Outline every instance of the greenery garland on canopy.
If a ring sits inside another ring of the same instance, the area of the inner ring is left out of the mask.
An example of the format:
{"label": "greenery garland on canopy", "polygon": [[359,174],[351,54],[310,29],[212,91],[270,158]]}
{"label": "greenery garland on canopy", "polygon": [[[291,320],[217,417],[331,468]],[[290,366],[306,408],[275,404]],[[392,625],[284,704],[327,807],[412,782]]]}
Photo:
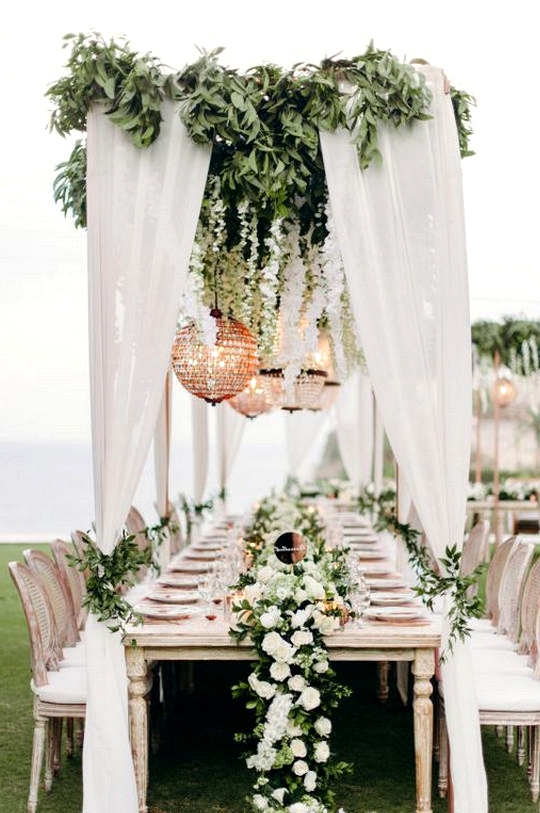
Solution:
{"label": "greenery garland on canopy", "polygon": [[491,365],[498,352],[500,364],[504,365],[517,375],[530,376],[539,373],[540,321],[509,317],[505,317],[502,321],[481,320],[472,324],[471,331],[473,346],[477,358],[480,362],[484,361]]}
{"label": "greenery garland on canopy", "polygon": [[[370,44],[364,53],[351,59],[325,58],[319,65],[299,63],[288,69],[272,64],[257,65],[244,72],[220,65],[221,48],[205,53],[178,72],[167,72],[154,55],[132,52],[128,42],[107,41],[94,33],[65,35],[65,46],[71,46],[66,75],[48,88],[46,95],[54,103],[49,126],[63,136],[86,129],[86,116],[91,103],[103,101],[108,119],[128,133],[136,147],[148,147],[160,134],[162,100],[173,99],[190,136],[198,143],[212,145],[211,163],[190,269],[191,289],[182,307],[186,318],[196,318],[205,330],[203,310],[213,306],[217,286],[220,309],[248,326],[257,337],[260,358],[267,361],[275,352],[278,339],[287,346],[287,337],[280,337],[276,312],[301,335],[305,357],[316,352],[316,330],[327,328],[335,367],[342,378],[361,360],[341,259],[334,234],[318,131],[347,127],[357,148],[361,168],[381,160],[376,133],[380,124],[404,127],[429,117],[430,92],[421,71]],[[53,195],[65,214],[71,213],[77,227],[86,226],[86,153],[84,141],[78,140],[68,161],[58,166]],[[468,93],[450,88],[462,156],[470,155],[472,97]]]}

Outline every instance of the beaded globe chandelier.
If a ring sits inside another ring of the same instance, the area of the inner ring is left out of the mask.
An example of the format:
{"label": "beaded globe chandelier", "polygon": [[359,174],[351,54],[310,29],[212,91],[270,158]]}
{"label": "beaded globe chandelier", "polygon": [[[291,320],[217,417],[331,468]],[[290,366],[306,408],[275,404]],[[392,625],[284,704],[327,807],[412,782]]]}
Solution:
{"label": "beaded globe chandelier", "polygon": [[216,338],[213,344],[205,343],[196,321],[192,321],[178,330],[173,345],[171,355],[172,366],[178,380],[187,391],[213,405],[229,399],[243,390],[256,371],[258,363],[256,340],[248,329],[240,322],[234,319],[223,317],[219,308],[213,308],[210,312],[216,323]]}
{"label": "beaded globe chandelier", "polygon": [[274,409],[274,405],[267,400],[264,385],[259,376],[254,376],[242,391],[228,400],[229,405],[238,412],[248,418],[253,419],[258,416]]}

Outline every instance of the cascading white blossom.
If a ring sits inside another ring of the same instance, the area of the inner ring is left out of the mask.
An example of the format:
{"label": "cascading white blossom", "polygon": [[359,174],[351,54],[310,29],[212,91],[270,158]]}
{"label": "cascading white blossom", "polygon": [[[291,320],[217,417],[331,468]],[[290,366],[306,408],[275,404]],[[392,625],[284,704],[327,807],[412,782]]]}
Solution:
{"label": "cascading white blossom", "polygon": [[266,240],[266,247],[268,251],[268,259],[261,272],[262,280],[260,284],[260,291],[262,304],[259,339],[261,356],[266,357],[272,353],[276,330],[276,317],[278,298],[280,264],[283,251],[283,218],[276,218],[270,228],[270,233]]}
{"label": "cascading white blossom", "polygon": [[343,263],[337,237],[334,218],[329,201],[326,206],[327,228],[328,233],[320,253],[320,260],[324,278],[324,288],[326,303],[325,308],[328,320],[330,334],[334,350],[337,378],[345,378],[347,370],[347,364],[343,347],[342,302],[345,289],[345,275]]}

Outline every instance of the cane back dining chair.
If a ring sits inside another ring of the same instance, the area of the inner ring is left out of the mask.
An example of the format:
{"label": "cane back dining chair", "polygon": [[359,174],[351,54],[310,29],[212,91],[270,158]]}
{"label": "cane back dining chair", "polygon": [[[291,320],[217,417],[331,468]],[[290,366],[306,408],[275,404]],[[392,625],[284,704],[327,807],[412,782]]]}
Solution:
{"label": "cane back dining chair", "polygon": [[60,764],[62,725],[64,719],[84,718],[86,714],[86,671],[84,667],[61,668],[50,603],[46,592],[38,574],[24,563],[13,561],[8,564],[9,572],[20,597],[29,635],[32,679],[30,684],[33,695],[33,713],[34,725],[30,785],[27,807],[28,813],[35,813],[38,801],[38,791],[44,756],[45,760],[44,782],[46,791],[51,789],[54,775],[59,772]]}
{"label": "cane back dining chair", "polygon": [[71,594],[77,626],[80,635],[83,633],[88,612],[84,602],[86,595],[86,577],[84,572],[79,569],[70,557],[83,550],[84,541],[78,537],[82,532],[74,531],[72,537],[76,535],[78,543],[77,547],[73,540],[71,544],[63,540],[59,539],[54,540],[51,546],[53,556],[60,571],[64,573],[66,581],[69,586]]}

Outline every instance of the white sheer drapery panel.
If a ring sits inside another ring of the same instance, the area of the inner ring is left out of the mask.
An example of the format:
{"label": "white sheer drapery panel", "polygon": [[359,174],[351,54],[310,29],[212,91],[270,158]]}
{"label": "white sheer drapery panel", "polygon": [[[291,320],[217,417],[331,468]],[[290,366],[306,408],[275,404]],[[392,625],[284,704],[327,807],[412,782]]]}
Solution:
{"label": "white sheer drapery panel", "polygon": [[[170,509],[169,492],[171,424],[172,390],[172,377],[170,369],[166,375],[161,402],[154,434],[153,450],[154,454],[154,471],[156,494],[156,509],[160,519],[169,516]],[[162,568],[170,561],[171,551],[170,537],[168,533],[161,544],[159,551],[159,561]]]}
{"label": "white sheer drapery panel", "polygon": [[207,481],[208,471],[209,442],[208,435],[208,406],[206,402],[192,395],[191,401],[192,436],[193,454],[193,500],[195,504],[200,504],[203,500]]}
{"label": "white sheer drapery panel", "polygon": [[374,442],[374,403],[372,387],[369,377],[365,372],[359,369],[342,383],[339,396],[335,404],[336,422],[336,430],[339,452],[348,478],[355,487],[363,488],[372,482]]}
{"label": "white sheer drapery panel", "polygon": [[[172,104],[164,103],[162,133],[149,149],[135,149],[127,136],[96,107],[89,111],[87,126],[88,146],[87,192],[88,226],[90,377],[96,537],[99,547],[109,554],[117,542],[137,486],[149,450],[158,413],[175,327],[209,164],[210,150],[192,143]],[[88,694],[83,761],[84,813],[136,813],[138,808],[127,722],[127,687],[124,654],[120,639],[90,615],[86,629]]]}
{"label": "white sheer drapery panel", "polygon": [[[382,163],[360,172],[356,151],[346,131],[320,134],[328,186],[353,308],[376,398],[391,446],[407,480],[422,526],[438,559],[447,545],[462,544],[470,451],[471,409],[471,349],[464,219],[459,149],[450,95],[444,93],[445,77],[439,69],[428,66],[424,74],[433,92],[432,119],[398,130],[391,126],[378,128]],[[454,653],[442,667],[451,751],[456,813],[484,813],[487,809],[487,792],[477,707],[474,696],[469,644],[457,644]],[[443,626],[443,646],[448,632],[446,620]]]}
{"label": "white sheer drapery panel", "polygon": [[217,434],[217,452],[218,458],[217,463],[219,491],[222,496],[220,509],[225,513],[227,502],[227,492],[231,471],[238,452],[241,441],[245,431],[248,419],[236,411],[228,403],[224,402],[216,406]]}
{"label": "white sheer drapery panel", "polygon": [[324,410],[313,412],[303,410],[298,412],[284,414],[285,432],[288,472],[289,476],[297,478],[301,481],[308,478],[312,475],[313,459],[314,450],[321,440],[323,429],[329,417],[329,412]]}
{"label": "white sheer drapery panel", "polygon": [[385,433],[380,411],[375,399],[374,408],[374,463],[373,468],[374,490],[375,495],[379,496],[383,488],[384,472],[384,451]]}

